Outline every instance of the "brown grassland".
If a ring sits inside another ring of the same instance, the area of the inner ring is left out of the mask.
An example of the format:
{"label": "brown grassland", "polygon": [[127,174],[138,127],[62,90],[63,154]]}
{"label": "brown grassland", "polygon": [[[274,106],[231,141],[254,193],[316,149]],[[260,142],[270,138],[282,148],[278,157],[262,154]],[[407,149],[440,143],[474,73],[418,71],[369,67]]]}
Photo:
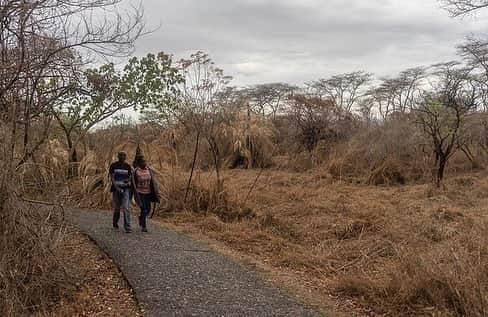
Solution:
{"label": "brown grassland", "polygon": [[[486,193],[488,186],[485,173],[450,178],[445,190],[433,191],[429,185],[414,185],[402,187],[375,187],[363,185],[333,184],[331,179],[317,171],[298,173],[272,171],[264,173],[262,181],[256,187],[248,204],[256,213],[254,218],[224,223],[218,216],[189,213],[162,215],[164,223],[172,224],[190,233],[204,236],[217,241],[230,250],[257,260],[271,271],[271,275],[288,275],[288,287],[304,295],[307,300],[327,311],[332,308],[347,315],[353,307],[361,315],[418,315],[439,316],[458,315],[481,316],[485,314],[487,287],[486,282],[488,261],[486,239],[483,231],[486,226]],[[234,171],[227,174],[228,194],[240,201],[254,180],[258,171]],[[354,299],[354,305],[346,299]]]}
{"label": "brown grassland", "polygon": [[[159,156],[161,148],[146,146],[144,152],[156,170],[161,183],[163,200],[156,213],[156,221],[204,240],[218,250],[259,269],[269,278],[312,305],[326,312],[342,316],[419,316],[486,316],[488,307],[488,247],[486,242],[488,173],[483,170],[467,172],[464,160],[459,155],[453,162],[443,188],[437,189],[427,181],[415,181],[402,185],[368,185],[370,178],[339,178],[331,173],[331,165],[296,171],[275,164],[275,168],[259,169],[226,169],[224,173],[225,193],[215,193],[214,172],[197,169],[187,204],[183,202],[188,172],[167,163],[169,155]],[[110,209],[110,199],[107,188],[100,187],[105,177],[93,155],[80,164],[80,180],[72,186],[73,195],[81,206]],[[113,150],[124,148],[130,153],[135,152],[134,144],[123,142],[114,146]]]}

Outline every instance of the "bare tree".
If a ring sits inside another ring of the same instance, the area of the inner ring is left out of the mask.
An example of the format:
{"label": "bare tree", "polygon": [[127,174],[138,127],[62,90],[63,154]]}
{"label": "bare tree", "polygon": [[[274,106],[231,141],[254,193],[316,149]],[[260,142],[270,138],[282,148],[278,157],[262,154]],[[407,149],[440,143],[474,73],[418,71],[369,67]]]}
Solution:
{"label": "bare tree", "polygon": [[[131,13],[119,6],[123,1],[111,0],[0,0],[0,128],[4,138],[1,145],[0,174],[0,217],[2,221],[0,232],[2,255],[0,274],[2,278],[0,309],[5,315],[31,315],[36,309],[44,310],[53,299],[60,298],[72,281],[55,252],[64,238],[61,217],[53,210],[38,207],[37,202],[30,208],[20,201],[27,199],[18,193],[25,189],[19,181],[19,170],[16,165],[34,159],[36,151],[48,136],[52,120],[51,107],[71,89],[71,84],[79,74],[78,70],[97,55],[102,56],[114,55],[124,56],[132,51],[134,40],[141,34],[143,26],[142,11],[137,8]],[[43,177],[39,190],[51,190]],[[58,202],[63,198],[57,197]]]}
{"label": "bare tree", "polygon": [[10,126],[10,170],[15,166],[16,144],[20,130],[19,125],[24,128],[23,143],[24,147],[21,162],[25,162],[38,147],[39,139],[35,145],[29,145],[31,120],[36,119],[41,114],[45,114],[48,107],[69,90],[69,84],[78,74],[77,70],[95,56],[127,56],[133,49],[134,40],[140,36],[144,28],[142,9],[134,6],[132,12],[121,10],[124,0],[89,0],[85,1],[71,0],[62,1],[50,0],[29,1],[25,0],[1,0],[0,5],[0,101],[1,119]]}
{"label": "bare tree", "polygon": [[221,174],[222,160],[221,150],[217,141],[219,123],[222,117],[222,106],[218,101],[231,77],[225,76],[223,70],[215,66],[213,62],[206,53],[200,51],[191,55],[189,59],[182,59],[180,63],[184,79],[181,89],[182,96],[181,101],[175,109],[174,113],[180,122],[196,133],[194,150],[191,170],[185,195],[185,201],[187,199],[193,176],[196,164],[201,138],[206,140],[213,158],[214,167],[217,179],[217,189],[220,193],[223,189],[223,179]]}
{"label": "bare tree", "polygon": [[315,95],[322,99],[328,99],[334,103],[338,110],[345,113],[350,113],[358,103],[360,99],[366,95],[368,86],[372,79],[372,74],[362,71],[356,71],[358,72],[347,73],[333,76],[327,79],[320,79],[308,84],[309,87],[313,93]]}
{"label": "bare tree", "polygon": [[299,132],[299,138],[298,142],[311,154],[316,147],[319,141],[334,134],[332,127],[332,123],[337,117],[337,112],[334,104],[329,100],[324,100],[318,97],[312,97],[301,94],[297,94],[293,96],[292,95],[289,110],[289,114],[293,124]]}
{"label": "bare tree", "polygon": [[478,91],[470,69],[463,68],[459,68],[457,63],[445,63],[447,64],[438,65],[433,75],[435,79],[433,91],[425,94],[422,101],[415,110],[417,115],[418,122],[426,135],[430,139],[434,155],[434,161],[435,171],[433,174],[433,179],[436,186],[440,187],[442,181],[444,176],[446,166],[450,158],[467,143],[467,134],[465,130],[466,120],[468,116],[477,106],[477,99]]}
{"label": "bare tree", "polygon": [[440,0],[446,10],[454,17],[458,17],[467,15],[473,13],[478,10],[483,9],[488,7],[488,0]]}

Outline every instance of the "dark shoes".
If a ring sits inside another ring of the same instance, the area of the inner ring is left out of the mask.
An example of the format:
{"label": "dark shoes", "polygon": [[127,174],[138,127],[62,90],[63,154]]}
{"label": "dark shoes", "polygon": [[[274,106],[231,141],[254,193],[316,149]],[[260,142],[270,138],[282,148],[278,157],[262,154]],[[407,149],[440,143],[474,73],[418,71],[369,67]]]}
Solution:
{"label": "dark shoes", "polygon": [[147,228],[142,228],[143,229],[140,231],[145,232],[147,233],[148,232]]}
{"label": "dark shoes", "polygon": [[[127,233],[131,233],[132,231],[132,229],[130,228],[125,228],[125,232]],[[114,224],[113,226],[114,230],[118,230],[119,228],[118,224]],[[145,229],[145,231],[144,230],[143,228],[143,232],[146,232],[147,232],[147,229]]]}

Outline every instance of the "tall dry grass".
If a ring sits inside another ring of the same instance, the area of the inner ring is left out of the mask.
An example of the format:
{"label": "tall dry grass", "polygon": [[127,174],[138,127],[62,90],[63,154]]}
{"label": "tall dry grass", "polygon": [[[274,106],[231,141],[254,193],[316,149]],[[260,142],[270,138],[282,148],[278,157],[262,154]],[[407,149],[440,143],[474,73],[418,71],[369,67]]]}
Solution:
{"label": "tall dry grass", "polygon": [[488,253],[487,240],[483,231],[476,230],[472,232],[466,232],[440,247],[433,247],[431,251],[419,254],[417,250],[411,249],[400,254],[386,271],[381,278],[373,278],[366,274],[344,275],[340,277],[337,283],[336,290],[342,294],[359,298],[379,311],[399,316],[435,315],[440,316],[468,316],[477,317],[488,316]]}
{"label": "tall dry grass", "polygon": [[[65,238],[65,233],[61,209],[50,206],[40,206],[25,201],[26,188],[20,185],[19,179],[35,179],[35,177],[28,177],[27,172],[18,170],[13,173],[7,173],[9,161],[8,150],[5,144],[1,147],[0,156],[0,316],[22,316],[48,309],[68,291],[73,287],[73,281],[58,258],[58,253]],[[48,179],[48,175],[43,175],[43,179]],[[4,140],[8,140],[6,132]]]}
{"label": "tall dry grass", "polygon": [[[318,170],[308,172],[266,171],[249,200],[249,207],[256,211],[256,216],[236,222],[222,222],[218,217],[187,214],[176,214],[163,220],[196,234],[203,235],[221,242],[228,248],[262,262],[276,270],[278,275],[287,274],[293,277],[290,288],[305,288],[312,302],[328,302],[331,297],[336,298],[340,306],[352,301],[355,305],[347,305],[342,309],[359,315],[404,316],[482,316],[488,307],[486,287],[488,280],[486,269],[488,258],[485,235],[488,223],[485,193],[488,189],[486,174],[450,178],[445,190],[434,191],[427,185],[407,185],[400,187],[384,187],[335,183],[334,179]],[[228,196],[239,201],[253,184],[257,171],[230,171],[227,180]]]}

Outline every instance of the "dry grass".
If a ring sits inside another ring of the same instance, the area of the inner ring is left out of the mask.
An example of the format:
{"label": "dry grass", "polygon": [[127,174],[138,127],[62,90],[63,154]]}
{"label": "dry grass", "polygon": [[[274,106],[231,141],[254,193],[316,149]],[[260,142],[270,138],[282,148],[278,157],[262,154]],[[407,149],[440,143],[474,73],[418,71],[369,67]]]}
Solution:
{"label": "dry grass", "polygon": [[[267,170],[248,204],[258,214],[255,218],[234,222],[224,223],[219,218],[185,213],[165,217],[164,221],[185,229],[189,233],[200,234],[223,243],[227,248],[259,260],[278,272],[285,272],[295,277],[292,282],[294,288],[309,287],[311,303],[319,297],[328,302],[331,296],[338,296],[338,302],[351,297],[362,309],[350,304],[344,310],[351,309],[366,315],[410,316],[417,315],[442,316],[484,316],[488,305],[487,291],[488,279],[488,251],[484,234],[488,220],[486,214],[488,182],[485,173],[451,178],[443,191],[434,191],[427,185],[412,185],[392,188],[332,183],[330,176],[317,170],[302,174]],[[241,201],[246,191],[252,184],[258,171],[233,171],[227,173],[228,195],[235,201]]]}
{"label": "dry grass", "polygon": [[[0,296],[0,316],[13,316],[22,315],[31,312],[47,309],[73,289],[73,280],[66,271],[64,264],[59,261],[58,254],[62,248],[65,235],[59,210],[54,210],[50,208],[41,208],[22,203],[14,195],[10,195],[1,201],[0,210]],[[2,194],[8,192],[2,190]]]}

